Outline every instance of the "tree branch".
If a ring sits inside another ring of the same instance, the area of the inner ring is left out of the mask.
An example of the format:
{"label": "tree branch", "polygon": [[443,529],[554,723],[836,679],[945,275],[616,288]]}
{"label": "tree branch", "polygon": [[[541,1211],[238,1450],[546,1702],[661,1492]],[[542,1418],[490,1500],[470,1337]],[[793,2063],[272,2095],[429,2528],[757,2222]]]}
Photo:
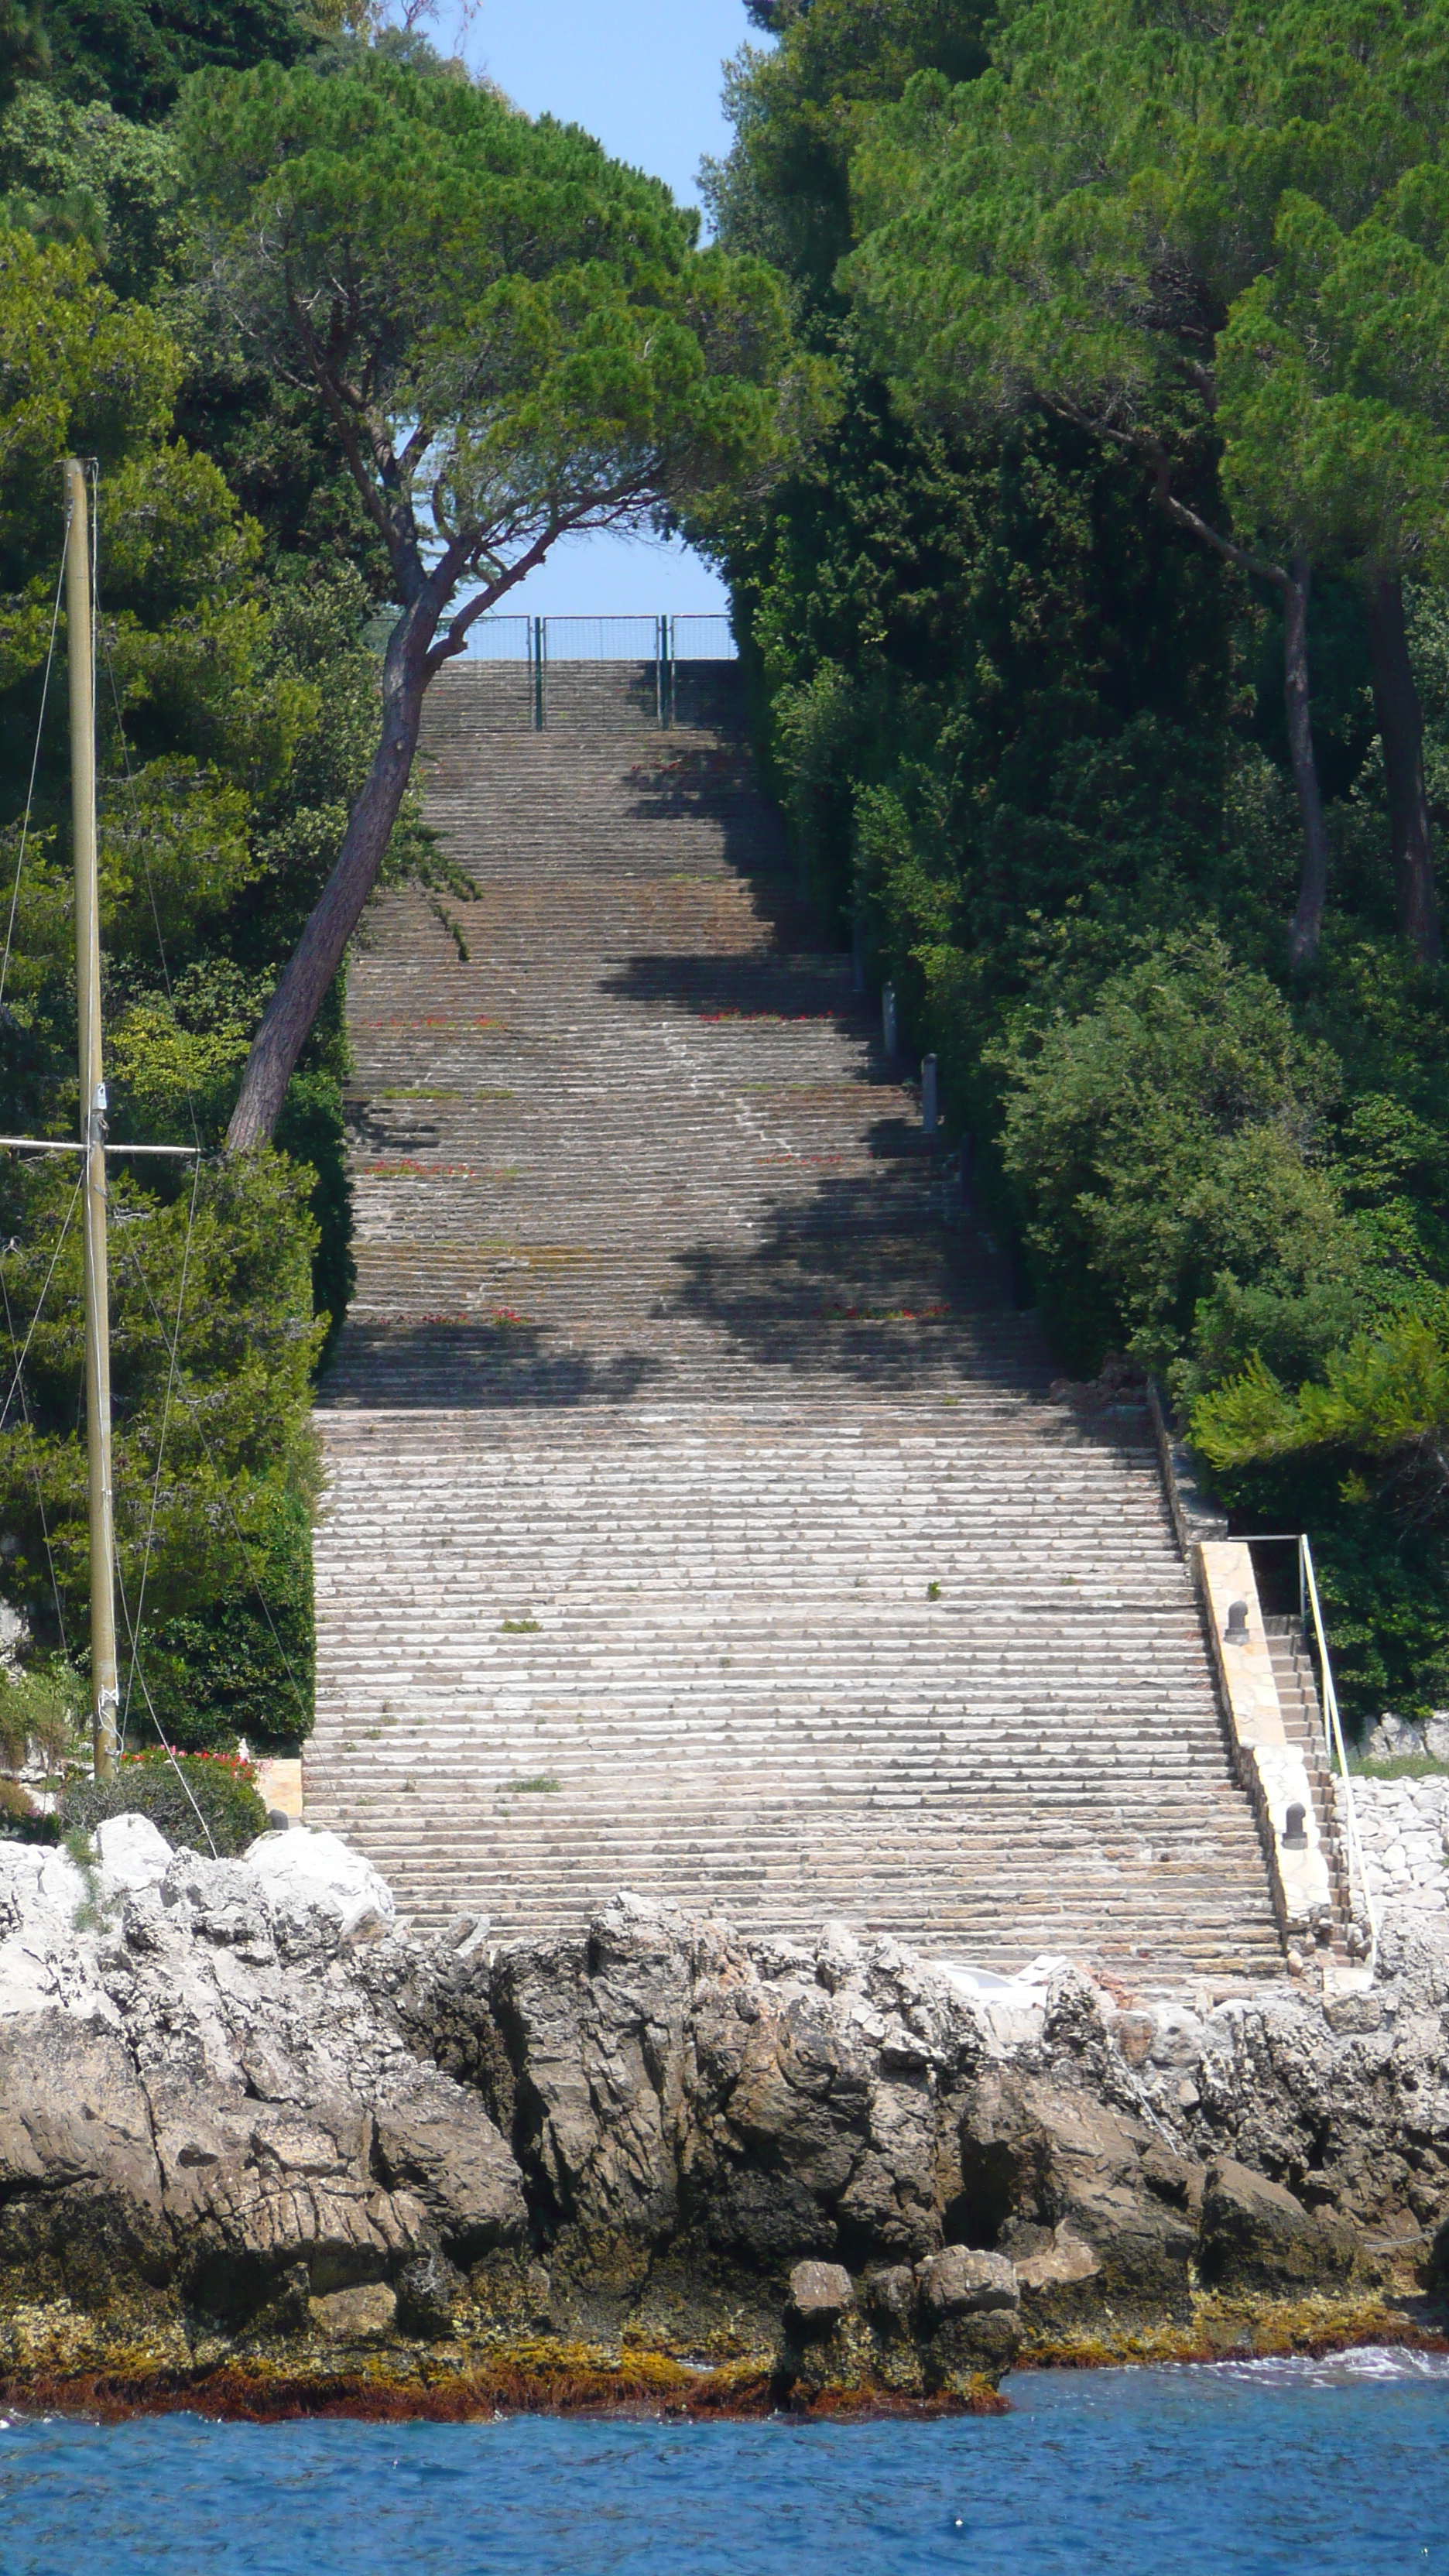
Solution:
{"label": "tree branch", "polygon": [[1154,471],[1153,500],[1171,519],[1237,567],[1286,591],[1292,577],[1285,568],[1242,547],[1219,531],[1175,494],[1171,487],[1172,462],[1160,441],[1147,432],[1122,429],[1091,415],[1062,397],[1049,397],[1045,407],[1089,434],[1115,444],[1149,464]]}
{"label": "tree branch", "polygon": [[450,622],[442,639],[430,649],[426,666],[429,677],[447,661],[463,651],[467,635],[474,623],[542,561],[548,549],[562,531],[559,522],[551,521],[532,547],[495,582],[486,585]]}
{"label": "tree branch", "polygon": [[350,471],[366,511],[384,542],[405,605],[411,605],[421,586],[423,577],[415,526],[399,527],[397,514],[389,510],[365,461],[357,423],[366,419],[360,404],[349,404],[337,374],[324,361],[306,308],[289,286],[287,294],[289,308],[313,378],[336,429]]}
{"label": "tree branch", "polygon": [[1189,531],[1238,568],[1270,583],[1286,594],[1291,585],[1291,575],[1285,568],[1240,546],[1225,536],[1171,491],[1171,465],[1164,453],[1150,460],[1155,466],[1153,497],[1155,502],[1173,522]]}
{"label": "tree branch", "polygon": [[647,478],[636,478],[615,494],[598,496],[573,514],[555,509],[543,531],[523,555],[490,582],[451,620],[443,637],[432,649],[428,658],[429,675],[463,650],[466,637],[474,623],[532,571],[559,536],[585,526],[608,527],[640,505],[651,487]]}

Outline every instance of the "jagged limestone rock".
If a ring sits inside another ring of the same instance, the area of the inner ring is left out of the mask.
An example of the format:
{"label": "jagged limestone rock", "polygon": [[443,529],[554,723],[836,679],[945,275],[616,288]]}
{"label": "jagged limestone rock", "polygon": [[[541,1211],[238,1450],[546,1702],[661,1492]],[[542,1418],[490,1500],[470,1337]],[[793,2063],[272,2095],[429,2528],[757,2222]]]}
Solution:
{"label": "jagged limestone rock", "polygon": [[714,2355],[807,2402],[835,2387],[968,2402],[1022,2347],[1173,2331],[1189,2349],[1205,2290],[1238,2300],[1344,2296],[1397,2260],[1401,2288],[1426,2275],[1449,2207],[1449,1952],[1418,1922],[1385,1927],[1382,1986],[1323,2006],[1283,1986],[1217,2006],[1117,2002],[1064,1966],[1006,2015],[890,1942],[746,1945],[728,1926],[625,1895],[599,1911],[583,1941],[509,1948],[349,1937],[349,1912],[244,1861],[159,1856],[123,1835],[107,1868],[0,1844],[0,2362],[10,2369],[100,2367],[141,2348],[171,2369],[220,2353],[328,2370],[468,2368],[482,2355],[603,2354]]}

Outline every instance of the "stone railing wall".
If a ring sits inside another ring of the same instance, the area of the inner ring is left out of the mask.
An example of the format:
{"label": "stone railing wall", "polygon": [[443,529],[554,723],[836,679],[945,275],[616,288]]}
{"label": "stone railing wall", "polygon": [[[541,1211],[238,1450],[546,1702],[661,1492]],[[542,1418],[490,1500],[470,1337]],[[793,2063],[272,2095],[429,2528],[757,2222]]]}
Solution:
{"label": "stone railing wall", "polygon": [[[1311,1941],[1315,1920],[1331,1905],[1331,1888],[1319,1817],[1301,1748],[1290,1740],[1285,1727],[1249,1550],[1243,1541],[1199,1541],[1193,1552],[1207,1633],[1234,1748],[1238,1775],[1254,1807],[1267,1862],[1275,1909],[1286,1942]],[[1235,1603],[1243,1606],[1247,1622],[1239,1635],[1230,1635],[1230,1614]],[[1291,1836],[1288,1827],[1295,1810],[1302,1824],[1299,1833]]]}

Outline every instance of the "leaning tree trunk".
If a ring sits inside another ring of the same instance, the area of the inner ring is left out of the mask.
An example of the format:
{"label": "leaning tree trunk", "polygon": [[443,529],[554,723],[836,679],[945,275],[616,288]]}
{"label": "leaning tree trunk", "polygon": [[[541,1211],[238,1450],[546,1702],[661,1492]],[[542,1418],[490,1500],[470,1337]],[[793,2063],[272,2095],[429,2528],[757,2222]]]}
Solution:
{"label": "leaning tree trunk", "polygon": [[381,737],[361,791],[349,817],[338,859],[272,997],[248,1057],[227,1137],[229,1151],[245,1152],[271,1139],[296,1062],[374,886],[411,773],[429,670],[429,652],[441,607],[426,588],[393,629],[384,663]]}
{"label": "leaning tree trunk", "polygon": [[1370,581],[1367,600],[1374,704],[1384,758],[1390,817],[1391,847],[1399,934],[1423,963],[1437,964],[1441,951],[1431,828],[1423,762],[1423,718],[1408,645],[1401,579],[1375,575]]}
{"label": "leaning tree trunk", "polygon": [[1289,929],[1289,962],[1294,970],[1302,968],[1314,961],[1321,939],[1328,880],[1328,844],[1311,725],[1311,700],[1307,630],[1311,568],[1305,556],[1294,555],[1284,587],[1284,684],[1289,750],[1303,829],[1303,854],[1298,902]]}

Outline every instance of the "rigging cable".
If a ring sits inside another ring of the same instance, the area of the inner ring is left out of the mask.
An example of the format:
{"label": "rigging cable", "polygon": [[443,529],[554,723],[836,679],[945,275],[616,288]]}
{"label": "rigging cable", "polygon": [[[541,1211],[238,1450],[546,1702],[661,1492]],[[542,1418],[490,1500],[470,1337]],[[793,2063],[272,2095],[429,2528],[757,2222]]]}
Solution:
{"label": "rigging cable", "polygon": [[[52,673],[65,575],[65,547],[63,543],[50,629],[35,740],[30,769],[26,803],[8,914],[3,954],[0,958],[0,1005],[3,999],[11,957],[25,854],[29,836],[38,766]],[[22,1413],[29,1427],[29,1414],[23,1386],[23,1370],[68,1231],[86,1179],[86,1165],[82,1162],[24,1343],[16,1358],[14,1373],[0,1413],[0,1432],[4,1429],[14,1397],[19,1390]],[[137,1658],[135,1633],[131,1624],[123,1575],[118,1563],[117,1580],[132,1646],[131,1671],[128,1681],[128,1707],[131,1681],[137,1678],[160,1739],[199,1822],[214,1858],[218,1856],[208,1823],[176,1759],[174,1750],[167,1744]],[[62,1640],[65,1645],[64,1618],[39,1480],[38,1460],[36,1469],[39,1506]],[[97,583],[98,509],[93,506],[91,514],[91,543],[90,584],[93,625],[99,622],[96,618]],[[198,1159],[183,1262],[182,1291],[184,1295],[200,1167]],[[143,1567],[143,1594],[159,1492],[161,1458],[158,1453],[157,1482],[153,1497],[145,1563]],[[3,1289],[6,1321],[12,1352],[15,1347],[15,1334],[7,1286],[0,1272],[0,1285]],[[159,914],[143,845],[143,862],[160,940]],[[170,1385],[169,1381],[167,1403],[163,1416],[162,1450],[164,1454],[165,1427],[169,1409]],[[170,978],[162,948],[162,968],[170,1000]],[[195,1114],[188,1087],[188,1108],[196,1135]],[[97,478],[94,465],[91,472],[92,494],[94,502]],[[114,673],[107,649],[107,664],[115,693]],[[95,713],[94,696],[96,682],[93,656],[93,721]],[[134,796],[127,751],[127,776]],[[70,518],[67,512],[66,533],[68,538]],[[174,1379],[175,1359],[172,1355],[172,1375]],[[178,1307],[178,1336],[181,1315]]]}
{"label": "rigging cable", "polygon": [[[167,1346],[168,1371],[147,1529],[144,1546],[136,1612],[136,1642],[143,1632],[143,1614],[161,1486],[171,1404],[177,1371],[179,1344],[201,1172],[199,1155],[194,1165],[193,1188],[189,1205],[173,1338]],[[133,1645],[132,1668],[128,1674],[125,1704],[122,1713],[122,1734],[128,1719],[136,1670],[136,1650]]]}
{"label": "rigging cable", "polygon": [[[115,1577],[130,1649],[127,1706],[129,1706],[131,1682],[138,1681],[160,1744],[202,1828],[214,1858],[219,1857],[209,1826],[178,1759],[176,1749],[168,1743],[140,1664],[137,1629],[130,1612],[122,1563],[118,1553],[115,1559]],[[93,1276],[89,1282],[92,1330],[95,1341],[99,1344],[99,1314],[96,1302],[96,1284]],[[187,1255],[189,1260],[190,1230],[188,1226]],[[159,1493],[159,1460],[157,1489]]]}
{"label": "rigging cable", "polygon": [[[152,1489],[135,1619],[133,1624],[120,1558],[115,1571],[130,1648],[125,1704],[121,1714],[121,1736],[124,1743],[135,1686],[139,1686],[158,1738],[202,1826],[215,1857],[216,1848],[206,1821],[164,1732],[149,1691],[141,1660],[144,1608],[162,1480],[170,1409],[177,1376],[179,1345],[201,1173],[201,1139],[194,1098],[188,1078],[184,1089],[196,1153],[182,1264],[175,1329],[171,1341],[160,1328],[168,1357],[168,1374]],[[175,1020],[174,996],[159,908],[144,832],[140,826],[137,790],[113,657],[99,614],[97,555],[93,550],[92,568],[94,629],[109,683],[129,805],[134,847],[138,847],[157,939],[158,958],[173,1025]],[[93,548],[98,545],[99,497],[92,514]],[[154,1313],[155,1303],[138,1260],[134,1263]],[[93,657],[94,684],[99,688],[99,662]]]}
{"label": "rigging cable", "polygon": [[65,569],[65,548],[63,543],[44,672],[41,703],[30,770],[27,796],[8,917],[3,955],[0,959],[0,1006],[3,1002],[10,960],[24,860],[32,813],[39,758],[53,664]]}
{"label": "rigging cable", "polygon": [[136,1630],[132,1623],[122,1568],[117,1559],[116,1577],[127,1634],[131,1647],[131,1672],[138,1681],[159,1742],[202,1828],[214,1859],[220,1858],[206,1818],[180,1764],[176,1749],[168,1743],[139,1662]]}
{"label": "rigging cable", "polygon": [[[35,1452],[35,1439],[22,1375],[18,1380],[21,1411],[27,1430],[31,1432],[32,1464],[38,1509],[63,1655],[70,1662],[70,1650],[61,1591],[57,1574],[45,1506],[43,1481],[39,1457]],[[5,1261],[16,1246],[12,1241],[0,1256],[0,1294],[4,1304],[6,1329],[13,1350],[16,1343],[13,1317],[5,1274]]]}
{"label": "rigging cable", "polygon": [[24,1345],[18,1356],[15,1371],[0,1414],[0,1431],[3,1431],[30,1347],[74,1212],[84,1185],[85,1169],[83,1163],[57,1240]]}
{"label": "rigging cable", "polygon": [[[258,1599],[305,1726],[310,1724],[311,1713],[287,1655],[259,1578],[235,1509],[230,1489],[218,1468],[200,1416],[200,1404],[182,1388],[177,1388],[178,1397],[192,1415],[194,1427],[220,1486],[247,1574]],[[137,1256],[128,1244],[126,1254],[135,1266],[164,1344],[165,1325]]]}
{"label": "rigging cable", "polygon": [[[195,1098],[189,1078],[184,1078],[187,1112],[197,1153],[174,1331],[169,1335],[139,1258],[129,1244],[126,1249],[152,1311],[168,1362],[168,1374],[135,1623],[131,1616],[122,1570],[118,1560],[117,1579],[131,1652],[123,1728],[129,1715],[133,1687],[137,1682],[158,1736],[211,1842],[210,1832],[165,1736],[147,1685],[140,1654],[144,1602],[157,1515],[171,1402],[175,1395],[187,1408],[221,1490],[243,1560],[304,1723],[310,1714],[262,1588],[236,1512],[229,1485],[218,1469],[196,1402],[178,1383],[180,1336],[201,1173],[201,1138]],[[109,641],[98,619],[98,583],[95,587],[97,639],[109,683],[123,765],[135,845],[139,850],[155,931],[163,984],[174,1022],[175,1000],[159,906],[144,830],[140,826],[137,786],[126,731],[120,691]],[[98,528],[99,508],[93,514],[93,526]]]}

